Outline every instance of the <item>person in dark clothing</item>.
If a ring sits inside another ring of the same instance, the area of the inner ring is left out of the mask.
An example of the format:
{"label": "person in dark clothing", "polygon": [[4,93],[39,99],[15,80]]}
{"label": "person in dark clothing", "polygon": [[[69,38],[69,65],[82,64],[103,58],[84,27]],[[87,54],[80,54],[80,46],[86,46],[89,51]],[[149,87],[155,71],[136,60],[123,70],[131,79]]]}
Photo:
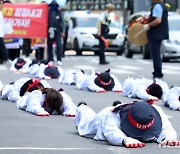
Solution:
{"label": "person in dark clothing", "polygon": [[45,48],[43,47],[38,47],[40,48],[36,49],[36,51],[35,55],[36,59],[41,60],[45,59],[44,58],[44,52]]}
{"label": "person in dark clothing", "polygon": [[2,64],[4,62],[8,60],[8,51],[5,46],[4,39],[3,40],[4,34],[5,36],[4,29],[3,31],[5,25],[4,24],[2,10],[4,6],[4,1],[2,0],[0,0],[0,63]]}
{"label": "person in dark clothing", "polygon": [[47,41],[48,49],[48,61],[52,64],[54,62],[53,55],[53,49],[52,47],[53,45],[54,40],[56,44],[57,64],[59,65],[63,65],[62,64],[61,60],[63,52],[62,45],[61,37],[65,36],[64,35],[64,24],[62,12],[59,10],[59,6],[57,2],[54,0],[49,4],[48,13],[48,37]]}
{"label": "person in dark clothing", "polygon": [[107,4],[106,7],[106,11],[102,13],[98,22],[98,30],[97,34],[99,38],[99,64],[108,64],[110,63],[106,61],[105,58],[105,44],[103,40],[102,41],[102,37],[105,38],[106,38],[107,35],[109,31],[109,27],[108,27],[111,21],[109,18],[109,13],[111,13],[115,6],[113,5],[115,4]]}
{"label": "person in dark clothing", "polygon": [[152,4],[151,13],[148,19],[148,24],[145,24],[144,26],[144,30],[146,30],[149,41],[150,49],[153,61],[154,72],[151,74],[153,74],[153,78],[163,78],[162,67],[162,60],[160,54],[160,48],[162,40],[170,38],[169,37],[168,18],[168,11],[163,0],[152,0]]}
{"label": "person in dark clothing", "polygon": [[23,40],[22,49],[23,53],[21,53],[27,57],[29,57],[30,53],[32,53],[31,44],[31,39],[27,38],[24,38]]}

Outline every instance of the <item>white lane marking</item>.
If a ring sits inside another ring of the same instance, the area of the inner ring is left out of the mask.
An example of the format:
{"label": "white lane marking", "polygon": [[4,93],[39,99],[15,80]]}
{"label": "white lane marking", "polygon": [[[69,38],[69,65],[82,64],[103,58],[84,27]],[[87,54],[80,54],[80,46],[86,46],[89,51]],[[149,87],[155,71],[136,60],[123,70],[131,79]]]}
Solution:
{"label": "white lane marking", "polygon": [[[67,151],[82,150],[102,150],[102,148],[51,148],[35,147],[0,147],[0,150],[39,150],[54,151]],[[121,152],[125,152],[124,149],[121,149],[112,147],[108,147],[108,148],[103,149],[105,150],[114,151]]]}
{"label": "white lane marking", "polygon": [[164,69],[161,71],[164,72],[166,74],[180,74],[180,72],[174,70]]}
{"label": "white lane marking", "polygon": [[36,147],[0,147],[0,150],[97,150],[100,148],[50,148]]}
{"label": "white lane marking", "polygon": [[120,66],[114,66],[122,69],[135,70],[142,70],[142,68],[130,65],[124,65]]}
{"label": "white lane marking", "polygon": [[134,72],[125,70],[119,69],[111,69],[111,72],[115,74],[137,74]]}
{"label": "white lane marking", "polygon": [[135,60],[141,63],[149,65],[150,64],[152,64],[152,62],[145,60],[137,59],[139,60]]}
{"label": "white lane marking", "polygon": [[0,70],[7,70],[7,67],[3,65],[0,65]]}
{"label": "white lane marking", "polygon": [[76,65],[73,67],[85,70],[90,70],[95,69],[97,68],[89,65]]}
{"label": "white lane marking", "polygon": [[165,65],[164,64],[163,69],[176,70],[180,70],[180,67],[179,66],[169,65]]}

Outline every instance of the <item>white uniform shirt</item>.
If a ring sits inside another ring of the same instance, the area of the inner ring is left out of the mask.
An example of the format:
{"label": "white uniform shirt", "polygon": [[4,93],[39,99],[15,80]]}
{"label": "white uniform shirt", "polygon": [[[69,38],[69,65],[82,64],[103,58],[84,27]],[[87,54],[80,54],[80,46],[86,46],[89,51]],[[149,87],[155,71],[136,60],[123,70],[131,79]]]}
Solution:
{"label": "white uniform shirt", "polygon": [[[45,111],[44,110],[43,106],[45,99],[45,94],[42,94],[42,91],[38,90],[35,90],[30,93],[28,92],[16,102],[17,108],[22,109],[28,112],[30,112],[34,114]],[[76,110],[76,106],[68,94],[67,94],[63,91],[59,92],[62,94],[63,100],[63,104],[61,109],[63,109],[63,115],[70,114],[74,114],[75,116]]]}
{"label": "white uniform shirt", "polygon": [[171,88],[168,92],[167,97],[164,102],[165,104],[169,105],[169,107],[173,110],[178,110],[176,109],[180,108],[180,103],[179,99],[180,95],[180,87],[175,87]]}
{"label": "white uniform shirt", "polygon": [[70,85],[73,83],[75,83],[75,75],[76,71],[74,70],[66,70],[64,71],[64,75],[62,79],[63,80],[58,80],[60,83]]}
{"label": "white uniform shirt", "polygon": [[[133,77],[128,77],[123,83],[123,91],[124,95],[128,97],[135,98],[137,97],[143,100],[148,100],[148,98],[152,95],[149,95],[146,91],[147,87],[153,83],[153,80],[144,78],[144,77],[136,79],[131,78]],[[167,96],[167,91],[168,93],[169,88],[166,82],[163,81],[159,79],[156,79],[156,83],[160,85],[162,89],[163,93],[162,98],[162,100],[165,100]]]}
{"label": "white uniform shirt", "polygon": [[[40,64],[34,64],[29,67],[29,72],[32,78],[33,77],[40,78],[41,79],[46,77],[46,75],[44,73],[45,69],[49,66],[47,65],[46,65],[42,63],[43,64],[38,65]],[[58,71],[60,75],[58,79],[60,81],[62,81],[64,74],[64,72],[62,68],[57,66],[56,66]]]}
{"label": "white uniform shirt", "polygon": [[[75,75],[76,85],[78,89],[87,90],[95,92],[97,92],[101,90],[105,90],[104,89],[98,86],[94,83],[95,78],[96,80],[97,75],[94,73],[90,75],[85,74],[80,71],[77,71]],[[119,81],[115,75],[111,74],[110,75],[114,80],[115,85],[114,86],[112,90],[113,91],[118,90],[122,91],[122,85]]]}
{"label": "white uniform shirt", "polygon": [[27,58],[22,58],[27,62],[22,66],[23,67],[18,70],[14,67],[16,66],[14,66],[18,59],[17,57],[16,59],[15,59],[11,62],[10,71],[24,73],[29,73],[29,65],[33,62],[31,60]]}
{"label": "white uniform shirt", "polygon": [[110,21],[110,17],[108,12],[106,10],[104,13],[103,11],[100,15],[99,20],[102,24],[109,25],[109,23],[104,19],[108,18],[106,19]]}
{"label": "white uniform shirt", "polygon": [[[10,101],[15,102],[19,99],[20,99],[20,90],[23,85],[29,80],[32,78],[22,78],[14,82],[14,84],[9,84],[5,85],[2,91],[2,99],[6,99]],[[42,85],[46,88],[51,88],[51,86],[46,82],[48,81],[42,80],[40,81]]]}
{"label": "white uniform shirt", "polygon": [[[122,145],[122,142],[125,137],[127,137],[126,134],[122,132],[120,126],[121,120],[119,114],[119,113],[110,111],[115,107],[108,107],[96,114],[91,108],[85,105],[80,105],[77,109],[76,115],[75,118],[75,125],[77,129],[80,136],[82,136],[92,138],[96,140],[104,140],[108,141],[109,144],[114,145]],[[164,138],[169,139],[174,139],[174,141],[177,137],[176,131],[173,128],[171,124],[164,113],[161,108],[155,105],[153,105],[159,113],[161,117],[162,121],[162,130],[158,138],[157,137],[157,142],[160,143]]]}

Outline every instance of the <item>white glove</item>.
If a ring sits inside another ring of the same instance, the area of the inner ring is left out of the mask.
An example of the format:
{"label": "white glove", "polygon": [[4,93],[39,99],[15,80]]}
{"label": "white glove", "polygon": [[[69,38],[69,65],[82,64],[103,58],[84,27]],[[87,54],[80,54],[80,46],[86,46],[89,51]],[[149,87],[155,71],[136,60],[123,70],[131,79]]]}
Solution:
{"label": "white glove", "polygon": [[49,36],[52,40],[55,36],[54,28],[52,27],[50,27],[48,31],[49,32]]}
{"label": "white glove", "polygon": [[151,28],[150,27],[149,24],[145,24],[143,27],[144,30],[147,31]]}
{"label": "white glove", "polygon": [[124,138],[123,142],[126,147],[127,148],[131,148],[144,147],[145,145],[145,144],[136,139],[134,139],[130,137],[125,137],[127,138]]}

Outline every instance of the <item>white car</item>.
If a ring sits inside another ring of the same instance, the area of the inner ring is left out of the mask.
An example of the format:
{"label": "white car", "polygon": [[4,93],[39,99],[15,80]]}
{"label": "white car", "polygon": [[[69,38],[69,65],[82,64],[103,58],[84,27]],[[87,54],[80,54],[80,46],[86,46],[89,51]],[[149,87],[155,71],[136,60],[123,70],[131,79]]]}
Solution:
{"label": "white car", "polygon": [[168,20],[169,24],[169,39],[167,40],[162,41],[161,48],[161,53],[163,61],[169,61],[170,59],[179,58],[180,58],[180,15],[178,14],[169,14]]}
{"label": "white car", "polygon": [[[78,56],[82,54],[82,51],[94,51],[96,55],[99,49],[99,42],[97,34],[97,25],[99,17],[99,15],[98,14],[94,14],[80,13],[80,12],[77,14],[71,15],[71,18],[72,26],[70,26],[68,35],[67,44],[67,49],[71,49],[76,51]],[[116,23],[111,23],[110,28],[109,35],[108,33],[107,39],[109,46],[110,47],[105,50],[110,51],[112,51],[117,53],[117,55],[121,55],[123,51],[123,48],[124,34],[122,34],[122,28]]]}
{"label": "white car", "polygon": [[[162,60],[165,62],[171,60],[169,59],[180,58],[180,36],[180,14],[179,14],[175,12],[169,12],[168,14],[169,32],[169,39],[167,40],[163,40],[161,44],[161,52]],[[127,36],[124,41],[124,55],[129,58],[132,58],[134,53],[142,53],[143,57],[143,59],[149,59],[150,57],[150,55],[149,44],[148,44],[144,46],[137,46],[133,44],[128,41]],[[144,12],[138,12],[140,13],[135,13],[134,16],[137,15],[144,15]],[[146,11],[146,15],[148,14]]]}

